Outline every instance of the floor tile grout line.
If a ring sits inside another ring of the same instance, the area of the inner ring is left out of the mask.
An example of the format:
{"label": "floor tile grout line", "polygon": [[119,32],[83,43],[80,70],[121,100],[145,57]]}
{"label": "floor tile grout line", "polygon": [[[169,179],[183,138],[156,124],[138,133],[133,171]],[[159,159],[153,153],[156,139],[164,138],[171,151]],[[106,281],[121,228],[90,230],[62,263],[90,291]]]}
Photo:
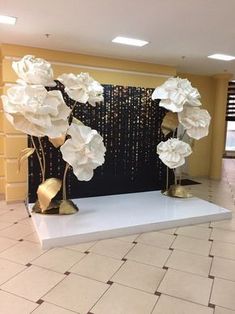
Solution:
{"label": "floor tile grout line", "polygon": [[170,253],[164,263],[163,267],[167,267],[166,264],[172,255],[174,251],[175,250],[170,250],[169,249]]}
{"label": "floor tile grout line", "polygon": [[[152,296],[154,296],[156,291],[157,291],[157,287],[156,290],[153,292],[148,291],[135,287],[122,283],[115,281],[113,281],[113,285],[114,284],[128,288],[142,292]],[[159,287],[159,286],[160,285],[156,286]],[[163,278],[165,275],[164,273],[164,275]],[[112,286],[111,284],[110,287]]]}
{"label": "floor tile grout line", "polygon": [[[133,259],[131,256],[131,258],[127,256],[127,261],[131,261],[134,262],[147,266],[151,266],[156,268],[163,269],[163,268],[165,265],[166,264],[161,265],[163,266],[154,264],[149,264],[145,262]],[[167,250],[171,252],[173,251],[169,250]],[[167,258],[168,260],[168,257]]]}
{"label": "floor tile grout line", "polygon": [[[4,290],[4,291],[8,291],[3,289],[5,288],[2,287],[2,286],[10,281],[22,273],[28,270],[30,268],[24,265],[21,266],[25,266],[25,269],[24,269],[15,275],[11,278],[9,279],[5,282],[0,285],[0,289]],[[56,271],[46,268],[38,266],[34,264],[30,265],[41,269],[42,269],[53,272],[60,275],[65,275],[62,273],[60,273]],[[65,278],[62,279],[62,280],[66,278],[66,275]]]}
{"label": "floor tile grout line", "polygon": [[[0,257],[0,261],[1,259],[7,261],[7,262],[11,262],[21,266],[24,266],[28,263],[25,264],[24,262],[24,264],[19,262],[15,260],[13,260],[3,256],[0,256]],[[2,252],[0,252],[0,255],[1,255]],[[30,263],[30,261],[27,262]]]}
{"label": "floor tile grout line", "polygon": [[3,291],[2,286],[8,282],[9,281],[13,279],[23,272],[27,269],[27,266],[23,265],[19,265],[22,266],[26,267],[24,268],[26,269],[23,269],[11,277],[9,278],[5,281],[0,284],[0,289],[2,289]]}
{"label": "floor tile grout line", "polygon": [[213,304],[215,303],[211,303],[211,298],[214,286],[215,281],[215,277],[212,282],[210,293],[208,301],[208,306],[209,308],[209,304]]}
{"label": "floor tile grout line", "polygon": [[109,286],[104,292],[92,306],[88,311],[88,312],[92,311],[92,310],[95,306],[103,297],[107,292],[111,289],[112,285],[109,285]]}
{"label": "floor tile grout line", "polygon": [[[3,250],[0,251],[0,254],[5,251],[17,245],[18,243],[19,245],[19,243],[16,239],[15,241],[17,241],[16,243],[8,247]],[[10,240],[8,238],[5,239]],[[1,238],[1,237],[0,236],[0,238]],[[11,240],[12,240],[12,239],[11,238]]]}
{"label": "floor tile grout line", "polygon": [[[30,234],[25,234],[25,235],[19,238],[11,238],[4,235],[4,236],[0,234],[0,238],[6,238],[6,239],[18,241],[24,237],[25,237],[29,236],[32,232],[28,233]],[[13,228],[11,227],[13,226],[9,227],[7,228]],[[4,230],[6,230],[5,228]]]}
{"label": "floor tile grout line", "polygon": [[214,255],[214,252],[212,257],[214,257],[224,259],[230,261],[234,261],[235,263],[235,256],[234,258],[230,258],[218,255]]}
{"label": "floor tile grout line", "polygon": [[158,302],[159,302],[161,296],[159,296],[156,301],[150,313],[151,314],[152,314],[156,307]]}
{"label": "floor tile grout line", "polygon": [[95,242],[95,243],[94,243],[90,246],[88,247],[90,248],[88,248],[84,251],[80,250],[82,251],[76,250],[78,249],[73,249],[72,246],[76,245],[74,246],[82,244],[86,244],[86,242],[79,243],[72,245],[63,247],[63,248],[68,249],[73,251],[77,251],[83,253],[85,253],[85,251],[88,251],[96,244],[97,244],[97,242],[100,240],[96,241]]}
{"label": "floor tile grout line", "polygon": [[208,306],[204,304],[192,301],[188,299],[185,299],[180,297],[165,293],[164,291],[164,293],[160,292],[162,296],[163,295],[164,295],[174,298],[184,301],[198,305],[203,306],[206,308],[208,308]]}
{"label": "floor tile grout line", "polygon": [[25,300],[27,301],[31,301],[29,302],[36,304],[36,302],[32,300],[17,294],[9,291],[8,290],[4,290],[4,289],[0,287],[0,291],[1,291],[5,292],[9,294]]}
{"label": "floor tile grout line", "polygon": [[184,270],[175,268],[173,267],[165,266],[169,269],[166,270],[173,270],[185,273],[192,275],[195,275],[202,278],[208,278],[208,275],[202,275],[197,273]]}
{"label": "floor tile grout line", "polygon": [[[58,307],[65,310],[70,311],[73,313],[78,314],[79,314],[79,312],[75,312],[75,311],[70,309],[57,304],[47,300],[44,301],[43,299],[44,302],[42,304],[46,302],[47,303]],[[35,309],[34,310],[34,311],[40,307],[41,305],[41,304]]]}
{"label": "floor tile grout line", "polygon": [[[170,248],[170,249],[177,250],[187,253],[191,253],[192,254],[201,256],[208,257],[208,254],[203,254],[195,253],[189,250],[178,248],[172,247],[174,248]],[[206,241],[209,242],[211,241]]]}
{"label": "floor tile grout line", "polygon": [[43,297],[44,297],[56,287],[64,280],[68,277],[69,276],[67,276],[63,274],[64,277],[56,283],[53,287],[49,289],[46,293],[39,297],[40,300],[41,298],[44,302]]}

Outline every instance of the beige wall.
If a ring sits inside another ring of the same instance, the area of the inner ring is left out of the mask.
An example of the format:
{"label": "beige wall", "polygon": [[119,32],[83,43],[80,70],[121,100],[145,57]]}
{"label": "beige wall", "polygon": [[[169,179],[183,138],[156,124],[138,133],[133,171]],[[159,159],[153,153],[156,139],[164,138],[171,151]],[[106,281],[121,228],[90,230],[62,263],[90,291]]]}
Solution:
{"label": "beige wall", "polygon": [[210,175],[211,152],[212,142],[213,117],[214,113],[215,93],[215,83],[213,77],[207,76],[194,75],[186,73],[177,73],[181,78],[185,78],[189,79],[194,87],[198,88],[201,95],[202,108],[206,109],[210,114],[212,118],[212,122],[210,128],[209,135],[206,137],[194,142],[193,150],[193,154],[189,157],[188,170],[190,176],[201,176],[206,177]]}

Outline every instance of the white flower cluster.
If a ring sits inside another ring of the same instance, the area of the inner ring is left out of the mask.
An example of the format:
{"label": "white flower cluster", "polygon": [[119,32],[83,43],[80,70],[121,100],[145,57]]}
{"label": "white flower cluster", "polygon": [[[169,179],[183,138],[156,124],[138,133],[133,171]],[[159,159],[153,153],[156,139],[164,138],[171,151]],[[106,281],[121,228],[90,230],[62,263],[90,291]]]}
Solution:
{"label": "white flower cluster", "polygon": [[73,171],[77,178],[82,181],[89,181],[93,176],[93,170],[104,163],[104,157],[106,149],[103,143],[103,139],[99,133],[95,130],[91,130],[93,129],[82,124],[71,123],[68,133],[71,137],[62,145],[60,149],[62,153],[63,159],[67,162],[73,167]]}
{"label": "white flower cluster", "polygon": [[91,77],[90,77],[88,73],[82,73],[78,75],[76,75],[71,73],[69,74],[64,74],[58,77],[58,79],[65,87],[65,91],[69,96],[72,99],[81,103],[85,103],[87,102],[93,106],[102,101],[103,101],[103,87],[96,81]]}
{"label": "white flower cluster", "polygon": [[[193,87],[187,79],[182,79],[178,77],[174,78],[170,78],[160,86],[155,89],[152,95],[152,100],[160,99],[159,106],[163,107],[168,110],[178,114],[178,119],[188,136],[197,140],[208,135],[209,128],[211,117],[207,110],[198,108],[201,104],[200,99],[200,95],[197,89]],[[178,139],[169,139],[168,141],[159,143],[157,147],[157,153],[159,154],[159,158],[170,168],[176,168],[184,164],[184,156],[180,153],[183,146],[189,145]],[[182,145],[178,145],[180,141]],[[182,159],[178,157],[182,155]]]}
{"label": "white flower cluster", "polygon": [[[8,89],[7,94],[2,96],[3,108],[7,118],[13,125],[18,130],[30,135],[40,137],[47,136],[52,139],[63,136],[66,134],[72,136],[66,140],[61,149],[64,160],[68,162],[72,167],[79,180],[90,180],[93,175],[93,169],[104,163],[104,158],[105,150],[102,137],[95,130],[83,125],[69,125],[68,120],[71,110],[65,103],[61,91],[57,90],[49,91],[44,86],[57,86],[53,80],[53,71],[50,63],[43,59],[29,55],[25,55],[20,61],[13,62],[12,66],[19,78],[17,84]],[[68,74],[61,75],[58,80],[65,85],[65,90],[72,99],[82,103],[88,102],[93,106],[103,100],[103,87],[86,73],[81,73],[80,75]]]}
{"label": "white flower cluster", "polygon": [[163,107],[173,112],[181,112],[184,105],[197,106],[201,105],[200,99],[200,95],[197,89],[192,87],[191,83],[186,79],[182,79],[178,77],[174,78],[170,78],[163,84],[155,89],[152,95],[153,100],[157,99],[161,99],[159,106]]}
{"label": "white flower cluster", "polygon": [[188,157],[192,152],[190,145],[176,138],[170,138],[170,139],[164,142],[160,142],[157,147],[157,154],[159,154],[159,157],[163,162],[167,166],[172,169],[182,166],[185,162],[185,157]]}

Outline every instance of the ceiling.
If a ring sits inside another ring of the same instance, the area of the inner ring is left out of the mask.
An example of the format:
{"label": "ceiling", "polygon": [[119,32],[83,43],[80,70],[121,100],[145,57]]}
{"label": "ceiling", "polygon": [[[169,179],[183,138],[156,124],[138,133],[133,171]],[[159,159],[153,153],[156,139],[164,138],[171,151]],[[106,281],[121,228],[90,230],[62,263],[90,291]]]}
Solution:
{"label": "ceiling", "polygon": [[[129,0],[14,0],[0,0],[0,14],[18,17],[17,25],[13,26],[0,24],[0,42],[33,46],[38,47],[112,57],[176,66],[179,71],[210,75],[217,73],[229,72],[235,74],[235,61],[226,62],[209,59],[206,56],[215,53],[222,53],[235,55],[235,0]],[[148,40],[150,44],[141,48],[126,46],[112,43],[111,40],[117,35]],[[44,34],[51,34],[48,39]]]}

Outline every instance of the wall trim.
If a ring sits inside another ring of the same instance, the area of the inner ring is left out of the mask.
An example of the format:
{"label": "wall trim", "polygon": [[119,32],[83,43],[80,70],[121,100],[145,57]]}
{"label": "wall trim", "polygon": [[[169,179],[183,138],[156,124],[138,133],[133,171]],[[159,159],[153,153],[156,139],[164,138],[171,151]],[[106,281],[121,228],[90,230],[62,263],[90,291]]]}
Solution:
{"label": "wall trim", "polygon": [[[79,64],[70,63],[66,62],[59,62],[47,60],[53,65],[68,66],[69,66],[77,68],[81,68],[90,70],[105,71],[109,72],[122,73],[135,75],[146,76],[155,77],[168,78],[172,76],[172,75],[161,74],[157,74],[146,72],[133,71],[127,70],[123,70],[112,68],[100,67],[90,66]],[[22,58],[8,56],[4,56],[3,60],[4,59],[12,61],[17,61],[21,59]]]}

